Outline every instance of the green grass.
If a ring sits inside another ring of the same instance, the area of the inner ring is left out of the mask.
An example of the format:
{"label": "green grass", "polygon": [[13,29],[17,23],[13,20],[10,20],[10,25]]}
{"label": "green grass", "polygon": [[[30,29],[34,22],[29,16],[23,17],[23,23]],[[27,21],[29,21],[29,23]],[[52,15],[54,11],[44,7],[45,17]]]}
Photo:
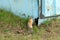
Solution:
{"label": "green grass", "polygon": [[[0,10],[0,24],[3,23],[5,24],[3,25],[11,24],[11,26],[16,27],[17,25],[23,28],[25,26],[26,26],[28,18],[21,18],[13,14],[12,12],[1,9]],[[1,24],[0,26],[1,28]]]}
{"label": "green grass", "polygon": [[60,40],[60,30],[59,32],[60,28],[60,19],[55,18],[57,19],[51,19],[53,20],[46,21],[38,27],[36,26],[34,26],[33,31],[34,29],[34,33],[32,34],[28,34],[26,33],[28,32],[24,32],[27,34],[22,34],[24,33],[23,32],[21,33],[17,33],[17,31],[21,31],[22,29],[22,31],[26,31],[26,25],[29,18],[22,18],[15,15],[11,12],[9,11],[3,10],[5,9],[0,9],[0,40]]}

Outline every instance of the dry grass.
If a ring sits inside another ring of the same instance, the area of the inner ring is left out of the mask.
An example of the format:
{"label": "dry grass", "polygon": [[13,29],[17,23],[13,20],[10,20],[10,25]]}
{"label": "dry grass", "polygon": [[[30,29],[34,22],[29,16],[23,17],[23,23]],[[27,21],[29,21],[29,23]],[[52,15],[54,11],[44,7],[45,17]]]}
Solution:
{"label": "dry grass", "polygon": [[34,27],[34,33],[32,34],[28,34],[25,28],[27,21],[27,19],[24,19],[14,15],[10,12],[8,12],[4,10],[0,10],[0,40],[60,40],[60,30],[59,32],[60,28],[60,19],[57,19],[57,18],[44,22],[44,24],[41,24],[39,27],[39,28],[35,26]]}

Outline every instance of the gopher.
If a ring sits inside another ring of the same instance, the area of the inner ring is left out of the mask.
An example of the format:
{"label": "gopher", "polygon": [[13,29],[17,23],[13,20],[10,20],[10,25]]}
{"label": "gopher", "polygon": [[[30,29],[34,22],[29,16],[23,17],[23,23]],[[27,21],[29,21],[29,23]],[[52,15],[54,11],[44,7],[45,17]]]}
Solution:
{"label": "gopher", "polygon": [[33,19],[31,18],[29,18],[28,23],[28,30],[31,34],[33,31]]}

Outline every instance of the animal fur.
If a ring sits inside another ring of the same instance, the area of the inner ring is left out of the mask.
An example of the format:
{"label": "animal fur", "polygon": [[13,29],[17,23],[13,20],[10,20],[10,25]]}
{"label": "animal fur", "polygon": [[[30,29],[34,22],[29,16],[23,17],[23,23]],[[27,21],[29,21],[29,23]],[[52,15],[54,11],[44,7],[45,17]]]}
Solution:
{"label": "animal fur", "polygon": [[36,17],[34,22],[37,27],[38,25],[38,18],[39,20],[38,16],[37,19]]}
{"label": "animal fur", "polygon": [[33,32],[33,19],[31,17],[28,21],[28,33],[32,34]]}
{"label": "animal fur", "polygon": [[31,17],[28,21],[28,26],[29,28],[33,28],[33,19]]}

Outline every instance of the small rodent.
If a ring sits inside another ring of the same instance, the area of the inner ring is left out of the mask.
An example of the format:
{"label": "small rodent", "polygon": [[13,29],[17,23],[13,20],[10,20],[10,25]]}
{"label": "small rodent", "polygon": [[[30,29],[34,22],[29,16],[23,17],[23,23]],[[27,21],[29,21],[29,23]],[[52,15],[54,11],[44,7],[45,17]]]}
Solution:
{"label": "small rodent", "polygon": [[29,18],[28,22],[28,26],[29,28],[33,28],[33,19],[31,18]]}

